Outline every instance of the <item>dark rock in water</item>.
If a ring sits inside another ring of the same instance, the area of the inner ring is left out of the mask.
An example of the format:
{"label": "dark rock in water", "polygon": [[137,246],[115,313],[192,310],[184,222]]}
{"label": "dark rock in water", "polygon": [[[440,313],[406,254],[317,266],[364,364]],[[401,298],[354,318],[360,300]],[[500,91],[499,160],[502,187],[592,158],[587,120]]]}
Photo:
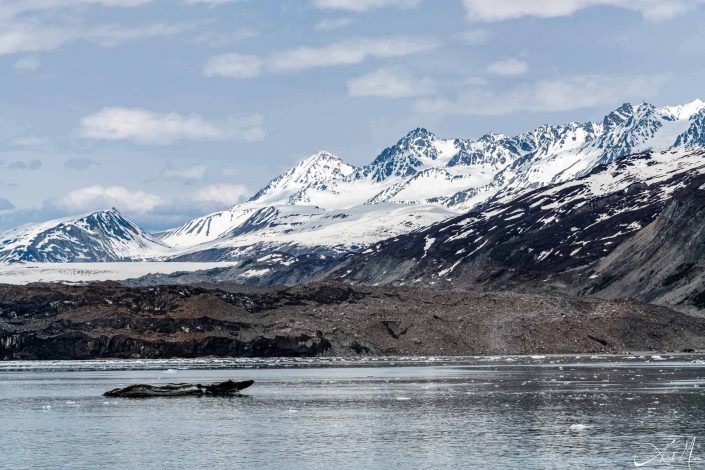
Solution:
{"label": "dark rock in water", "polygon": [[255,381],[251,380],[237,382],[230,380],[210,385],[192,384],[167,384],[158,386],[143,384],[136,384],[121,388],[117,388],[104,393],[105,397],[124,397],[133,398],[156,397],[181,396],[201,396],[205,395],[218,396],[226,396],[238,394],[240,390],[242,390],[252,385]]}

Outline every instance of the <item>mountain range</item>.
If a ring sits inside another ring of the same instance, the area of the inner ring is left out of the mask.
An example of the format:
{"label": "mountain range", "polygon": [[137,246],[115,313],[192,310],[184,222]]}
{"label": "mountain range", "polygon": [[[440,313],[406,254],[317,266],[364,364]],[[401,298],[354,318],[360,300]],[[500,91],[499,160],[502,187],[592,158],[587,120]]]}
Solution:
{"label": "mountain range", "polygon": [[[638,264],[623,246],[655,249],[642,232],[658,222],[661,231],[669,231],[669,224],[658,218],[686,191],[690,206],[696,204],[705,164],[705,103],[699,100],[684,105],[657,107],[647,103],[622,105],[597,122],[545,125],[513,137],[491,132],[477,139],[442,139],[425,129],[414,129],[365,165],[353,166],[326,151],[317,152],[273,180],[244,203],[190,221],[181,226],[153,236],[113,209],[11,230],[0,236],[0,262],[144,261],[149,260],[208,261],[241,261],[240,267],[228,268],[228,279],[257,283],[292,282],[320,277],[367,283],[407,283],[483,285],[494,287],[541,285],[569,286],[574,291],[617,296],[627,287],[609,288],[628,274],[617,269],[628,257],[634,268]],[[689,291],[667,301],[691,304],[699,284]]]}

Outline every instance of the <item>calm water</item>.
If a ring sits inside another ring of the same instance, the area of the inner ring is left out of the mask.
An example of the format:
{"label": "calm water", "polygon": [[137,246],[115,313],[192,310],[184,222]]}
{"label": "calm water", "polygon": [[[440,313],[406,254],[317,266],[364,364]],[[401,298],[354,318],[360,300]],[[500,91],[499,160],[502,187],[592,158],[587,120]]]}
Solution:
{"label": "calm water", "polygon": [[[645,468],[688,468],[688,455],[692,455],[690,468],[705,468],[705,430],[705,361],[695,356],[623,358],[592,357],[409,359],[362,361],[321,360],[289,361],[182,361],[0,363],[0,468],[221,468],[327,468],[634,468],[635,452],[639,461],[646,461],[675,438],[679,438],[663,456],[671,465],[655,460]],[[107,399],[101,396],[105,390],[135,382],[213,382],[228,378],[256,380],[245,396],[228,398],[197,398]],[[678,462],[687,441],[693,449]]]}

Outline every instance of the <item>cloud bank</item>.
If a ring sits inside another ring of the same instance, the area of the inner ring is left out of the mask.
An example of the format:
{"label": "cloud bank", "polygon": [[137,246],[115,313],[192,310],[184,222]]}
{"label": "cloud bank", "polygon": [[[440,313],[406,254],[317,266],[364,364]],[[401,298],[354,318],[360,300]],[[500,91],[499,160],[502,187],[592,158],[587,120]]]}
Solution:
{"label": "cloud bank", "polygon": [[552,18],[571,15],[586,8],[597,6],[610,6],[635,11],[643,15],[646,19],[654,21],[667,20],[683,14],[696,8],[705,2],[705,0],[463,0],[468,19],[472,21],[494,22],[521,18],[526,17]]}
{"label": "cloud bank", "polygon": [[257,141],[263,139],[266,133],[263,125],[264,119],[260,114],[243,117],[232,117],[223,121],[209,121],[196,114],[183,115],[175,112],[159,113],[140,108],[108,107],[81,119],[78,134],[86,139],[118,141],[126,140],[145,145],[170,145],[184,140],[207,141],[224,140]]}

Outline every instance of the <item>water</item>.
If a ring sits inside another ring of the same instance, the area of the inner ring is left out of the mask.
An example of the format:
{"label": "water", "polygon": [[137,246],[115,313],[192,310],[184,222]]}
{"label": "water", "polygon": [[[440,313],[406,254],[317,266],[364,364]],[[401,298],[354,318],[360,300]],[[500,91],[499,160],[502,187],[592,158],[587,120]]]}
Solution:
{"label": "water", "polygon": [[[303,469],[372,468],[634,468],[634,459],[647,460],[675,438],[679,438],[663,456],[673,461],[644,468],[689,468],[705,468],[705,447],[699,439],[705,440],[705,364],[700,356],[630,357],[549,357],[524,358],[401,358],[378,360],[290,360],[270,361],[236,360],[0,363],[0,468],[143,469],[160,468],[299,468]],[[215,382],[228,378],[256,380],[245,396],[228,398],[202,397],[136,399],[107,399],[100,395],[108,389],[138,382]],[[687,441],[694,451],[683,453]]]}

